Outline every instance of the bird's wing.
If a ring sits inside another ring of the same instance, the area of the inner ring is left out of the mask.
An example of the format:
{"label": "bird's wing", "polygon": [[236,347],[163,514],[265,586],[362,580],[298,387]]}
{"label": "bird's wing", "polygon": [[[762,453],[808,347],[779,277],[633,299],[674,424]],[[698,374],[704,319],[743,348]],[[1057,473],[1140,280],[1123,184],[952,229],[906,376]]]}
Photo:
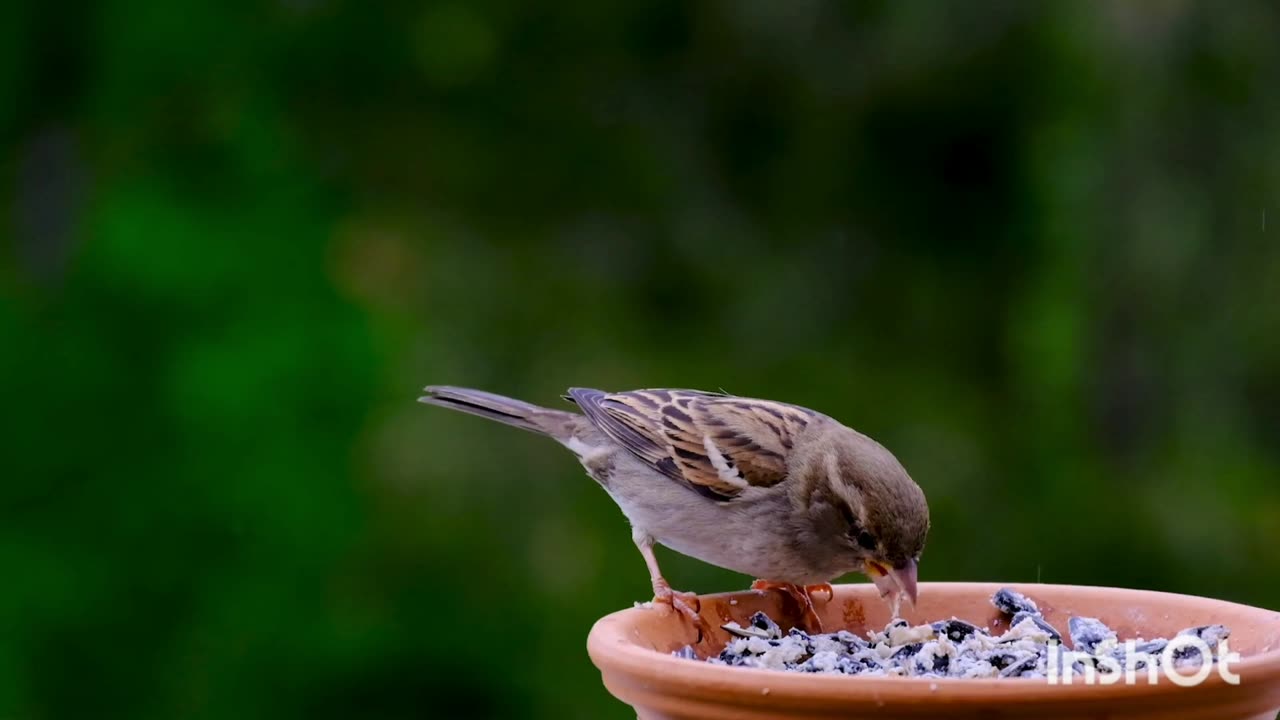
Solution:
{"label": "bird's wing", "polygon": [[568,394],[600,430],[659,472],[672,479],[683,482],[710,498],[728,500],[750,487],[767,487],[779,482],[787,476],[787,457],[798,434],[819,415],[813,411],[783,403],[688,390],[640,390],[620,393],[574,388]]}

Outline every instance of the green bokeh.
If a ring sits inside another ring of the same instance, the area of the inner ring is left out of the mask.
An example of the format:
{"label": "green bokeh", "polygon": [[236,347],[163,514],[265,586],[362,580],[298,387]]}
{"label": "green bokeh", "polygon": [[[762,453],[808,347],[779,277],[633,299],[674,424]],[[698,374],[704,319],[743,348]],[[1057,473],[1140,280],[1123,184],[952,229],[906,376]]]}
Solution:
{"label": "green bokeh", "polygon": [[[888,2],[361,3],[297,0],[258,4],[103,2],[82,10],[23,1],[0,9],[0,234],[0,474],[0,719],[189,718],[631,717],[601,686],[583,647],[592,620],[647,596],[648,580],[621,514],[554,443],[413,402],[424,383],[468,384],[554,405],[565,387],[690,386],[786,400],[824,410],[888,444],[927,490],[935,519],[922,579],[1041,581],[1150,587],[1280,608],[1280,92],[1280,11],[1267,2],[1040,3]],[[738,588],[750,580],[666,552],[661,558],[673,585],[702,592]]]}

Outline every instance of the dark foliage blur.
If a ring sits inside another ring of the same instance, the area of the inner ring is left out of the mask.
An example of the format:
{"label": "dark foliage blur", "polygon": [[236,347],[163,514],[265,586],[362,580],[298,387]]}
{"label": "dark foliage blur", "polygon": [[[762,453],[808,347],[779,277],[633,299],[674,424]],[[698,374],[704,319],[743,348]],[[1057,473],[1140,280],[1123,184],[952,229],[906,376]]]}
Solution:
{"label": "dark foliage blur", "polygon": [[[555,405],[564,387],[690,386],[793,401],[828,412],[888,444],[928,491],[935,522],[921,577],[1112,584],[1209,595],[1280,608],[1280,79],[1280,11],[1273,2],[679,2],[566,3],[281,1],[101,2],[83,6],[19,1],[0,8],[0,234],[0,474],[0,718],[191,718],[630,717],[603,689],[583,647],[594,618],[647,596],[649,582],[620,513],[553,442],[413,402],[426,382],[473,385]],[[748,579],[665,553],[672,583],[705,592],[743,587]]]}

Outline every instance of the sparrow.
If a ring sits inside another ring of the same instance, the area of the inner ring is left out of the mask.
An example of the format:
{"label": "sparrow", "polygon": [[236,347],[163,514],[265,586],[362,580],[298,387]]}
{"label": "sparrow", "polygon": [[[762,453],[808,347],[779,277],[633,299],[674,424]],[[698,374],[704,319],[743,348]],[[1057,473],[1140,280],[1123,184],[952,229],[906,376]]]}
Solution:
{"label": "sparrow", "polygon": [[667,604],[702,629],[697,595],[674,591],[661,573],[654,551],[655,543],[711,564],[757,578],[753,589],[781,589],[799,604],[806,626],[821,630],[811,597],[821,588],[830,594],[830,580],[855,570],[870,576],[882,595],[895,603],[904,596],[914,607],[917,597],[917,567],[930,527],[926,496],[891,452],[872,439],[817,411],[786,403],[685,389],[650,389],[611,393],[589,388],[570,388],[564,398],[576,404],[581,413],[547,408],[479,390],[447,386],[428,386],[419,401],[468,413],[551,437],[576,455],[589,476],[607,492],[630,522],[632,537],[648,568],[655,602]]}

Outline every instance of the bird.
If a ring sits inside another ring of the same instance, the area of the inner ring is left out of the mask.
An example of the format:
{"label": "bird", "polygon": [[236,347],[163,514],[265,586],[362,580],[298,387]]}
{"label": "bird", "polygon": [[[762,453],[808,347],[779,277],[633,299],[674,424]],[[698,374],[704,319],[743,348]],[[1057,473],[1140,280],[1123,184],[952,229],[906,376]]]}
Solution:
{"label": "bird", "polygon": [[798,604],[806,627],[822,630],[812,598],[822,590],[831,598],[831,580],[854,571],[866,574],[895,609],[904,596],[913,607],[918,599],[918,567],[931,524],[925,494],[892,453],[876,441],[822,413],[793,404],[689,389],[646,389],[618,392],[571,387],[565,396],[580,412],[548,408],[481,390],[433,384],[423,389],[422,403],[456,410],[548,436],[573,453],[591,478],[603,488],[630,522],[633,540],[647,566],[655,603],[669,605],[702,630],[698,595],[674,590],[661,572],[653,547],[658,544],[699,560],[755,578],[752,589],[782,591]]}

